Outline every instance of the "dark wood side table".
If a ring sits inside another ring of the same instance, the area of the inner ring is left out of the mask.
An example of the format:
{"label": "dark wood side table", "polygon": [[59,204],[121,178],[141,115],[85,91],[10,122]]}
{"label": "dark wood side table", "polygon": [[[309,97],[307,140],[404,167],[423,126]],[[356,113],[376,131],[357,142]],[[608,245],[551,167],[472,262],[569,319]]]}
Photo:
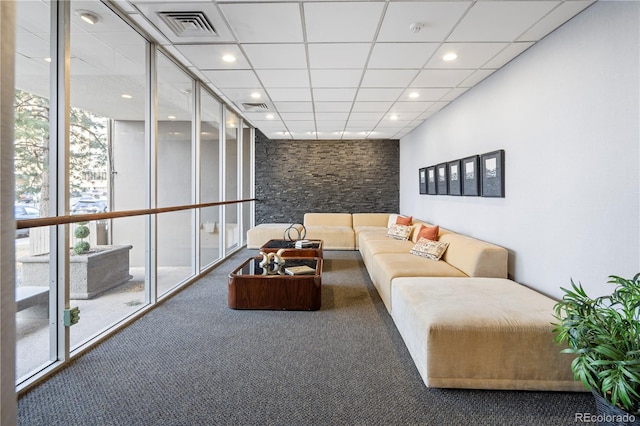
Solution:
{"label": "dark wood side table", "polygon": [[305,265],[315,268],[315,273],[306,275],[262,275],[263,269],[259,266],[262,256],[247,259],[229,275],[228,292],[228,307],[235,309],[293,310],[318,310],[321,306],[321,290],[322,258],[286,258],[285,267]]}

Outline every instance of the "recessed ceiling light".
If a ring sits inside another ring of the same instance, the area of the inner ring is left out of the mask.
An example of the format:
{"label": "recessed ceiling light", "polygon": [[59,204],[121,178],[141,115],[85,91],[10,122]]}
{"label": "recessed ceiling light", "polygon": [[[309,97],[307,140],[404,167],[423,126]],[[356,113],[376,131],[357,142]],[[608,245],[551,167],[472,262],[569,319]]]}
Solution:
{"label": "recessed ceiling light", "polygon": [[457,53],[451,52],[446,54],[441,58],[445,61],[452,61],[458,58]]}
{"label": "recessed ceiling light", "polygon": [[74,13],[78,16],[85,22],[89,24],[93,25],[100,21],[100,16],[90,11],[86,10],[78,10]]}
{"label": "recessed ceiling light", "polygon": [[251,97],[255,99],[257,99],[261,98],[261,94],[256,92],[255,92],[251,94]]}
{"label": "recessed ceiling light", "polygon": [[52,59],[49,57],[48,57],[43,60],[46,62],[51,63]]}
{"label": "recessed ceiling light", "polygon": [[176,116],[170,115],[166,117],[170,120],[175,120],[176,118]]}
{"label": "recessed ceiling light", "polygon": [[272,114],[267,114],[266,117],[269,121],[270,120],[274,119],[274,115]]}
{"label": "recessed ceiling light", "polygon": [[390,118],[392,120],[397,120],[398,118],[398,116],[394,114],[395,115],[391,115]]}
{"label": "recessed ceiling light", "polygon": [[122,94],[121,97],[127,99],[132,99],[132,96],[129,94]]}
{"label": "recessed ceiling light", "polygon": [[417,92],[411,92],[409,95],[410,98],[417,98],[419,97],[419,93]]}
{"label": "recessed ceiling light", "polygon": [[230,63],[232,63],[236,61],[236,57],[230,54],[227,54],[222,57],[223,61]]}

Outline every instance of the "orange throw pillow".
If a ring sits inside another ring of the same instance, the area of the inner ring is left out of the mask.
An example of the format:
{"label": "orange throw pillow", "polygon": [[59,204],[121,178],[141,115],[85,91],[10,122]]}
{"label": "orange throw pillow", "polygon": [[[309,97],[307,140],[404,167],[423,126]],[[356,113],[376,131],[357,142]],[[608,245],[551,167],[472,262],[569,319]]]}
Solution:
{"label": "orange throw pillow", "polygon": [[412,224],[412,216],[407,217],[398,215],[396,219],[396,224],[400,225],[411,226]]}
{"label": "orange throw pillow", "polygon": [[434,241],[437,241],[438,239],[439,230],[439,226],[430,227],[422,226],[418,234],[417,238],[418,242],[421,237]]}

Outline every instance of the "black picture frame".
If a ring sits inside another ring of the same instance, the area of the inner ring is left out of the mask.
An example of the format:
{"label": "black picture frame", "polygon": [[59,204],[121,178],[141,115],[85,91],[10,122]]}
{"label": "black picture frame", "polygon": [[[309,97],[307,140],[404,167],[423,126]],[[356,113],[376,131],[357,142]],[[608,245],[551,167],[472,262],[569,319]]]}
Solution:
{"label": "black picture frame", "polygon": [[433,195],[437,194],[436,177],[436,167],[434,166],[430,166],[426,168],[427,176],[427,194]]}
{"label": "black picture frame", "polygon": [[441,163],[436,166],[437,190],[437,195],[448,195],[448,173],[447,163]]}
{"label": "black picture frame", "polygon": [[473,156],[468,157],[461,159],[462,189],[462,196],[479,196],[480,181],[479,158],[478,154]]}
{"label": "black picture frame", "polygon": [[461,160],[455,160],[447,163],[448,185],[449,195],[458,196],[462,195],[461,172]]}
{"label": "black picture frame", "polygon": [[504,150],[499,150],[486,153],[480,155],[481,179],[482,197],[499,197],[504,198],[505,194],[504,187]]}
{"label": "black picture frame", "polygon": [[427,170],[426,166],[425,168],[420,168],[419,171],[419,193],[422,194],[427,194],[427,178],[426,176]]}

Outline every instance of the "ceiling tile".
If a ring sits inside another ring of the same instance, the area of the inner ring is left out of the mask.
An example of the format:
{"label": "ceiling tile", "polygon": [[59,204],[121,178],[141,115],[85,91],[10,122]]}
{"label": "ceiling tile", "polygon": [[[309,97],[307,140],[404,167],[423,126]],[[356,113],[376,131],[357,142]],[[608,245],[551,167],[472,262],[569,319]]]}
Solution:
{"label": "ceiling tile", "polygon": [[[480,68],[506,47],[508,43],[444,43],[425,67],[426,69],[443,68],[472,69]],[[447,61],[443,60],[443,56],[450,53],[455,53],[459,57],[452,61]]]}
{"label": "ceiling tile", "polygon": [[[250,69],[251,67],[244,55],[237,45],[175,45],[176,49],[183,55],[196,67],[202,70],[233,69]],[[226,55],[232,55],[236,58],[236,62],[226,62],[221,58]]]}
{"label": "ceiling tile", "polygon": [[349,116],[349,112],[316,112],[315,116],[317,121],[330,121],[343,120],[347,120]]}
{"label": "ceiling tile", "polygon": [[351,111],[353,103],[351,102],[315,102],[315,112],[347,112]]}
{"label": "ceiling tile", "polygon": [[263,89],[259,88],[241,88],[237,89],[226,89],[225,92],[228,98],[238,101],[247,102],[268,102],[266,93]]}
{"label": "ceiling tile", "polygon": [[415,112],[422,112],[426,110],[431,106],[432,106],[434,102],[396,102],[391,108],[392,112],[400,113]]}
{"label": "ceiling tile", "polygon": [[314,131],[316,127],[315,121],[311,120],[303,120],[299,121],[291,120],[286,123],[289,131],[295,132],[299,132]]}
{"label": "ceiling tile", "polygon": [[401,96],[398,100],[401,101],[417,102],[434,101],[440,100],[443,96],[447,94],[450,90],[449,88],[410,88],[403,92]]}
{"label": "ceiling tile", "polygon": [[352,87],[357,87],[360,81],[362,70],[323,70],[313,69],[310,71],[312,83],[314,87],[329,87],[338,88],[343,87],[347,88]]}
{"label": "ceiling tile", "polygon": [[509,45],[502,51],[483,66],[485,68],[493,68],[495,69],[500,68],[534,44],[533,42],[517,42]]}
{"label": "ceiling tile", "polygon": [[320,44],[309,44],[308,47],[310,68],[315,69],[344,69],[355,68],[360,69],[364,67],[371,47],[371,43],[322,43]]}
{"label": "ceiling tile", "polygon": [[256,70],[258,76],[266,88],[275,87],[281,88],[292,87],[296,87],[300,88],[309,86],[308,74],[306,70]]}
{"label": "ceiling tile", "polygon": [[362,87],[406,87],[416,75],[419,71],[415,70],[375,70],[367,69],[362,82]]}
{"label": "ceiling tile", "polygon": [[328,2],[326,3],[304,3],[305,26],[308,42],[369,42],[373,40],[380,20],[384,4],[380,2]]}
{"label": "ceiling tile", "polygon": [[471,87],[477,84],[486,78],[490,75],[495,72],[495,70],[487,69],[477,70],[470,76],[461,83],[460,84],[461,87]]}
{"label": "ceiling tile", "polygon": [[357,88],[340,88],[336,89],[328,88],[313,88],[313,97],[315,101],[347,101],[351,102],[354,98],[356,93]]}
{"label": "ceiling tile", "polygon": [[467,88],[455,88],[451,90],[447,94],[440,99],[440,101],[445,101],[449,102],[453,100],[464,93],[469,89]]}
{"label": "ceiling tile", "polygon": [[530,1],[506,0],[504,1],[486,1],[476,2],[471,9],[448,38],[450,42],[460,41],[460,42],[483,41],[488,42],[493,41],[497,42],[504,41],[509,42],[514,41],[540,19],[562,2],[558,1]]}
{"label": "ceiling tile", "polygon": [[534,25],[534,26],[517,39],[523,41],[538,41],[587,7],[595,2],[595,0],[589,0],[587,1],[566,1],[561,4],[555,9]]}
{"label": "ceiling tile", "polygon": [[283,112],[279,114],[283,120],[288,121],[288,120],[295,121],[312,121],[314,120],[314,116],[312,112]]}
{"label": "ceiling tile", "polygon": [[422,70],[411,84],[411,87],[455,87],[472,74],[473,70]]}
{"label": "ceiling tile", "polygon": [[243,44],[242,47],[253,67],[257,69],[306,69],[307,65],[306,54],[304,44]]}
{"label": "ceiling tile", "polygon": [[219,70],[217,71],[203,71],[203,74],[217,87],[222,89],[229,88],[251,88],[262,86],[252,70]]}
{"label": "ceiling tile", "polygon": [[285,112],[313,112],[313,106],[312,102],[286,102],[281,101],[277,102],[274,102],[274,105],[277,110],[282,113]]}
{"label": "ceiling tile", "polygon": [[[471,4],[471,1],[464,1],[446,2],[390,2],[387,9],[377,40],[379,42],[423,42],[427,41],[440,42],[449,34],[454,26]],[[412,32],[409,27],[413,23],[420,23],[424,26],[417,32]]]}
{"label": "ceiling tile", "polygon": [[303,42],[302,27],[299,4],[293,3],[266,3],[230,4],[226,3],[219,6],[227,18],[232,29],[240,43],[292,43]]}
{"label": "ceiling tile", "polygon": [[356,102],[353,106],[353,112],[385,112],[389,110],[394,103],[389,101],[385,102],[368,101],[370,102]]}
{"label": "ceiling tile", "polygon": [[372,52],[371,57],[367,66],[370,69],[375,68],[388,69],[411,68],[421,69],[436,50],[440,44],[436,43],[376,43]]}
{"label": "ceiling tile", "polygon": [[358,92],[356,99],[356,101],[395,101],[402,93],[404,89],[398,88],[361,88]]}
{"label": "ceiling tile", "polygon": [[370,121],[374,120],[377,121],[381,119],[385,116],[385,112],[352,112],[349,117],[349,121],[356,120],[360,121],[364,121],[366,120]]}
{"label": "ceiling tile", "polygon": [[309,88],[268,88],[267,92],[272,101],[311,101],[311,92]]}
{"label": "ceiling tile", "polygon": [[291,135],[287,132],[277,131],[263,131],[263,134],[268,138],[274,140],[290,140],[292,139]]}

